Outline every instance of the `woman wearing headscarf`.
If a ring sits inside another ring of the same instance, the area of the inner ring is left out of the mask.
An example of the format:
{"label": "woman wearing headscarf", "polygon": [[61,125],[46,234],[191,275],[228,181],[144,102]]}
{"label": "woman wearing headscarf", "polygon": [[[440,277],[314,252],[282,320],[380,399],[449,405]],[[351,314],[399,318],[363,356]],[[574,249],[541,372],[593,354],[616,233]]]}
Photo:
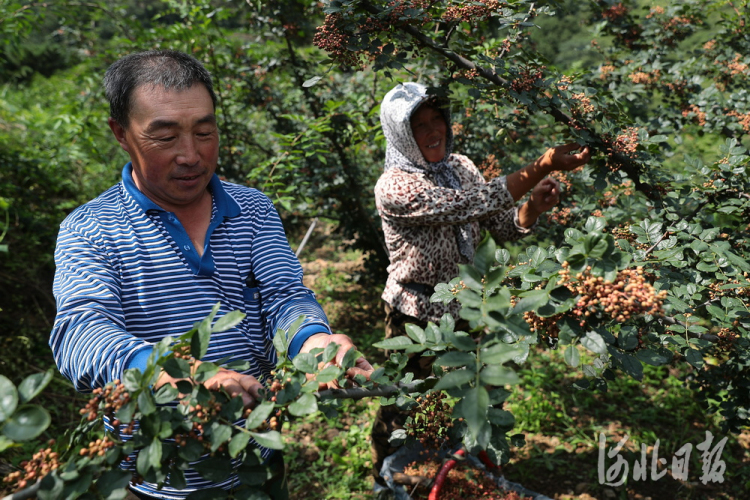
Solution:
{"label": "woman wearing headscarf", "polygon": [[[480,241],[482,228],[488,230],[497,242],[513,241],[531,233],[539,215],[554,207],[559,200],[559,183],[545,176],[555,170],[572,170],[586,163],[590,157],[590,150],[575,143],[551,148],[533,162],[515,173],[486,181],[470,159],[452,151],[453,143],[450,114],[446,103],[428,95],[426,86],[418,83],[401,83],[387,93],[381,105],[381,123],[387,142],[385,169],[375,187],[376,206],[380,215],[390,259],[389,276],[382,297],[385,302],[387,338],[405,335],[404,325],[409,322],[425,328],[428,321],[437,322],[448,311],[457,319],[460,305],[453,301],[448,306],[430,301],[434,285],[448,281],[458,275],[458,263],[472,263],[475,248]],[[374,473],[377,479],[384,458],[391,452],[387,442],[393,429],[400,427],[405,417],[393,407],[382,407],[372,431]],[[419,357],[411,359],[409,367],[420,378],[429,374],[430,367]],[[529,199],[519,207],[515,203],[530,191]]]}

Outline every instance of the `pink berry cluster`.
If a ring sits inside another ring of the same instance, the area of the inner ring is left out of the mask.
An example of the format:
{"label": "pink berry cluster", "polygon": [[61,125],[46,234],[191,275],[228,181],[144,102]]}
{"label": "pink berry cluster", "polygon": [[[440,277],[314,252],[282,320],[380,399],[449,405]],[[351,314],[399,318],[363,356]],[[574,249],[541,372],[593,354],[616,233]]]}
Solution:
{"label": "pink berry cluster", "polygon": [[577,273],[572,280],[568,262],[563,262],[563,268],[559,273],[558,284],[566,286],[573,293],[579,297],[573,312],[578,318],[581,326],[585,326],[591,316],[600,317],[608,317],[617,322],[624,322],[636,315],[646,314],[657,315],[661,314],[663,301],[666,297],[667,290],[657,292],[651,283],[647,281],[642,268],[626,269],[619,271],[614,281],[610,282],[599,276],[592,276],[590,265],[581,273]]}
{"label": "pink berry cluster", "polygon": [[11,491],[21,490],[33,484],[54,470],[58,469],[60,465],[58,452],[53,452],[50,447],[56,443],[54,439],[48,442],[49,447],[45,448],[34,453],[31,459],[20,463],[21,470],[13,471],[4,477],[3,481]]}
{"label": "pink berry cluster", "polygon": [[462,2],[458,5],[454,4],[447,7],[442,17],[443,21],[452,22],[462,21],[476,24],[484,20],[489,17],[494,13],[500,11],[505,4],[497,0],[479,0],[481,1],[471,2],[466,6],[466,2]]}
{"label": "pink berry cluster", "polygon": [[[372,61],[382,53],[383,46],[379,47],[380,52],[365,49],[352,51],[348,47],[353,37],[350,22],[340,13],[327,14],[323,24],[317,28],[313,40],[314,45],[329,53],[332,59],[341,65],[358,69],[365,69],[365,60]],[[365,22],[356,26],[356,30],[361,34],[368,34],[389,31],[392,27],[407,24],[413,24],[422,25],[431,20],[430,16],[425,13],[416,18],[408,14],[406,10],[415,11],[423,11],[430,6],[430,0],[393,0],[388,3],[382,17],[368,17]],[[412,55],[416,58],[419,54],[416,50]]]}
{"label": "pink berry cluster", "polygon": [[544,77],[544,72],[545,66],[528,68],[521,71],[519,75],[511,82],[511,86],[512,90],[518,93],[527,92],[533,89],[536,82]]}

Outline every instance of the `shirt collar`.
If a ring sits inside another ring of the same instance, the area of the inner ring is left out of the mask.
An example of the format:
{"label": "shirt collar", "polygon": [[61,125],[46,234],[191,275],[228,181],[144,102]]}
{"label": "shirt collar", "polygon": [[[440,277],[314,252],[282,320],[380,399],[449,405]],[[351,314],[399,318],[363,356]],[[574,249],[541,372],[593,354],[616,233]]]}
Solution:
{"label": "shirt collar", "polygon": [[[241,211],[240,207],[236,201],[226,192],[221,181],[215,173],[210,180],[209,187],[213,197],[213,202],[216,208],[218,217],[228,218],[235,217],[239,215]],[[155,203],[138,189],[132,177],[132,162],[128,162],[124,167],[122,173],[122,181],[126,190],[135,200],[140,207],[146,212],[167,212],[161,207]]]}

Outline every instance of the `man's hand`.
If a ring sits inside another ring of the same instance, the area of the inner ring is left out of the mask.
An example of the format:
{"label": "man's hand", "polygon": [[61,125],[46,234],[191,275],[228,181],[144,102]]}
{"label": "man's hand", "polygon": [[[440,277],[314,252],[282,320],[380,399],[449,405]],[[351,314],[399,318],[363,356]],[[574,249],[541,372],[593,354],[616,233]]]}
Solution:
{"label": "man's hand", "polygon": [[[330,364],[340,366],[346,353],[351,349],[356,349],[352,341],[347,335],[341,334],[333,334],[322,333],[313,335],[305,341],[301,348],[300,352],[310,352],[312,349],[319,348],[325,349],[328,344],[334,343],[340,345],[335,357]],[[347,378],[351,379],[358,374],[362,375],[368,380],[373,370],[369,362],[363,357],[359,357],[355,362],[355,366],[348,369],[346,374]],[[321,383],[318,389],[338,388],[336,381],[328,383]],[[318,367],[323,368],[325,364]]]}
{"label": "man's hand", "polygon": [[[246,409],[251,409],[256,406],[260,398],[259,390],[263,388],[262,384],[254,377],[250,375],[245,375],[235,371],[222,368],[216,374],[204,382],[204,386],[208,389],[217,391],[223,388],[231,397],[240,396]],[[176,382],[186,379],[177,379],[170,376],[163,370],[153,388],[156,389],[167,383],[176,388]],[[201,363],[201,360],[196,360],[192,368],[194,372]]]}

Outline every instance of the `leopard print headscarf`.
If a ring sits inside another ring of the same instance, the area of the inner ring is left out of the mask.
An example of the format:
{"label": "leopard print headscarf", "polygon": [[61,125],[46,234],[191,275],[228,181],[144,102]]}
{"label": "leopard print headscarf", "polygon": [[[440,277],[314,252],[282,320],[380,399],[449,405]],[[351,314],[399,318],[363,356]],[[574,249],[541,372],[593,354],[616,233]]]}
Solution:
{"label": "leopard print headscarf", "polygon": [[[385,164],[384,169],[398,168],[408,172],[424,174],[438,186],[459,190],[462,188],[459,178],[447,161],[452,152],[453,142],[450,113],[447,107],[440,107],[447,125],[446,154],[440,162],[427,162],[421,152],[413,136],[410,120],[412,114],[430,97],[425,86],[419,83],[407,82],[396,86],[387,93],[381,105],[380,118],[383,131],[387,141]],[[474,250],[471,240],[471,228],[468,223],[454,226],[459,250],[466,262],[472,262]]]}

